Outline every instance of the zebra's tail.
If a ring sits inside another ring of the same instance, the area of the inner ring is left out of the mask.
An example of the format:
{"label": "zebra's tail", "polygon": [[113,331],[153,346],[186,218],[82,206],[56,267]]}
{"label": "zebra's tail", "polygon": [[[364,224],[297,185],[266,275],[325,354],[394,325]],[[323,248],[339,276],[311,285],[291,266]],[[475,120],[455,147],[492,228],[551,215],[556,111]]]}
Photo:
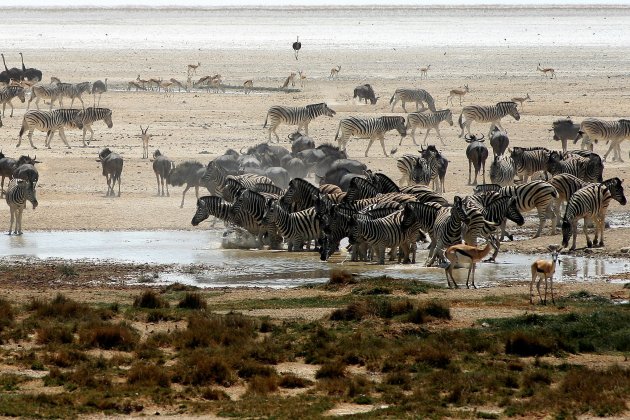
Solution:
{"label": "zebra's tail", "polygon": [[393,102],[396,95],[396,93],[394,93],[389,102],[391,105],[392,103]]}
{"label": "zebra's tail", "polygon": [[462,121],[463,117],[463,113],[461,113],[458,119],[458,122],[460,129],[463,129],[463,123]]}
{"label": "zebra's tail", "polygon": [[267,124],[268,118],[269,113],[268,113],[265,120],[263,127],[264,128],[266,128]]}
{"label": "zebra's tail", "polygon": [[333,140],[337,141],[341,126],[341,122],[340,121],[337,132],[336,131],[335,139]]}
{"label": "zebra's tail", "polygon": [[26,129],[26,124],[23,120],[23,123],[20,130],[19,134],[19,138],[20,136],[21,138],[24,133]]}

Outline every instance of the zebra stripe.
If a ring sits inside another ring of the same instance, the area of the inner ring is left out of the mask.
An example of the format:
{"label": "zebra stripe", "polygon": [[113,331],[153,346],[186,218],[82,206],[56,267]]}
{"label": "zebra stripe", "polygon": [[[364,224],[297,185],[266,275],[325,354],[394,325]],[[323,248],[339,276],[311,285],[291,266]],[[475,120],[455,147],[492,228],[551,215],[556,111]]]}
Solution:
{"label": "zebra stripe", "polygon": [[503,154],[502,156],[495,156],[494,160],[490,167],[490,179],[493,184],[499,185],[503,187],[515,184],[514,183],[514,178],[516,175],[516,169],[515,164],[512,158]]}
{"label": "zebra stripe", "polygon": [[370,139],[364,156],[367,157],[371,146],[376,139],[380,140],[384,155],[388,157],[384,144],[384,137],[385,133],[391,130],[396,129],[403,138],[406,134],[405,121],[404,117],[396,116],[384,116],[377,118],[363,119],[355,117],[346,118],[341,120],[335,137],[341,151],[345,151],[349,139],[353,136],[364,139]]}
{"label": "zebra stripe", "polygon": [[[23,211],[26,207],[26,201],[31,201],[34,210],[38,206],[38,202],[36,198],[36,193],[33,185],[28,181],[20,179],[11,179],[7,188],[5,199],[10,209],[10,219],[9,236],[12,232],[12,228],[14,234],[22,234],[22,215]],[[13,228],[15,222],[15,228]]]}
{"label": "zebra stripe", "polygon": [[231,221],[238,226],[242,227],[250,233],[257,236],[260,250],[263,246],[263,235],[267,234],[270,245],[273,249],[277,249],[281,238],[277,237],[275,225],[265,223],[264,219],[267,200],[262,194],[246,189],[237,197],[232,206],[231,213]]}
{"label": "zebra stripe", "polygon": [[562,203],[566,203],[572,195],[582,188],[586,187],[588,183],[568,173],[562,173],[555,176],[548,182],[555,187],[558,194],[558,198],[554,200],[554,205],[553,205],[555,217],[555,222],[552,227],[553,234],[555,234],[562,215],[560,209]]}
{"label": "zebra stripe", "polygon": [[[572,250],[576,249],[577,221],[584,217],[584,232],[587,242],[587,247],[598,246],[604,246],[604,237],[605,217],[611,199],[614,199],[624,206],[626,203],[622,181],[618,178],[613,178],[598,184],[591,184],[579,190],[572,195],[568,202],[566,210],[563,217],[562,228],[563,237],[562,242],[563,247],[567,247],[570,237],[573,236]],[[592,220],[595,224],[595,236],[593,243],[588,236],[587,230],[588,222]]]}
{"label": "zebra stripe", "polygon": [[87,142],[88,146],[93,138],[93,131],[91,125],[95,122],[103,120],[109,129],[113,127],[112,116],[112,110],[108,108],[101,108],[89,107],[79,112],[74,121],[79,121],[82,126],[83,132],[83,146],[86,146],[85,138],[87,130],[89,130],[91,134]]}
{"label": "zebra stripe", "polygon": [[425,149],[421,148],[421,155],[427,162],[431,170],[431,179],[433,182],[433,187],[434,191],[444,193],[445,191],[445,177],[447,170],[449,161],[440,153],[434,145],[430,145]]}
{"label": "zebra stripe", "polygon": [[390,100],[390,104],[392,104],[391,112],[393,112],[395,106],[398,101],[401,101],[404,112],[407,112],[405,105],[406,102],[416,102],[416,111],[421,112],[418,106],[422,105],[422,111],[427,109],[424,105],[426,102],[429,109],[434,112],[436,111],[434,98],[425,90],[423,89],[399,88],[395,92]]}
{"label": "zebra stripe", "polygon": [[[520,116],[515,102],[500,102],[493,106],[487,106],[473,105],[464,107],[458,121],[461,129],[460,138],[464,136],[464,129],[466,129],[468,135],[471,135],[470,126],[474,120],[480,123],[491,123],[491,129],[496,126],[502,131],[505,131],[500,123],[501,119],[507,115],[511,115],[516,121],[520,120]],[[488,135],[491,136],[491,130]]]}
{"label": "zebra stripe", "polygon": [[565,157],[558,152],[553,151],[550,155],[547,164],[546,170],[553,175],[565,173],[570,174],[586,182],[599,183],[603,181],[603,164],[599,155],[592,153],[587,157],[576,154],[569,154]]}
{"label": "zebra stripe", "polygon": [[551,151],[542,147],[525,148],[519,147],[514,147],[511,153],[511,157],[514,163],[517,175],[521,182],[527,182],[529,177],[536,172],[547,170],[547,163],[550,157]]}
{"label": "zebra stripe", "polygon": [[322,115],[331,117],[337,113],[326,105],[326,103],[320,103],[316,104],[312,104],[301,107],[271,106],[268,111],[263,128],[267,126],[269,120],[269,142],[271,142],[271,136],[272,132],[276,137],[279,144],[280,141],[276,129],[280,124],[297,125],[297,132],[304,126],[305,134],[308,135],[308,124],[314,119]]}
{"label": "zebra stripe", "polygon": [[12,99],[16,97],[23,103],[25,102],[25,92],[23,87],[17,86],[8,86],[0,91],[0,103],[2,103],[2,115],[4,118],[6,103],[11,107],[11,112],[10,117],[13,117],[14,108],[12,104]]}
{"label": "zebra stripe", "polygon": [[[429,132],[433,129],[436,131],[438,137],[444,146],[444,143],[439,130],[439,125],[442,121],[446,121],[450,126],[454,126],[451,109],[442,110],[428,113],[423,113],[417,112],[408,114],[407,123],[407,129],[411,128],[411,135],[413,142],[416,146],[418,145],[415,138],[416,129],[421,128],[427,130],[424,139],[424,144],[426,145]],[[402,137],[399,144],[400,146],[402,143]]]}
{"label": "zebra stripe", "polygon": [[399,185],[412,185],[417,184],[426,185],[430,184],[432,172],[428,162],[424,158],[417,156],[407,154],[397,159],[397,168],[401,173],[401,177],[399,181]]}
{"label": "zebra stripe", "polygon": [[52,110],[52,107],[55,100],[58,100],[59,94],[59,89],[57,85],[54,85],[44,86],[40,86],[36,85],[32,87],[31,92],[31,96],[29,99],[27,106],[27,110],[29,109],[31,101],[35,98],[35,103],[38,111],[39,109],[39,99],[50,99],[50,110]]}
{"label": "zebra stripe", "polygon": [[368,219],[352,218],[349,219],[349,236],[350,242],[353,246],[353,254],[359,242],[364,242],[369,246],[374,248],[378,256],[378,264],[384,265],[386,248],[393,248],[401,247],[405,261],[409,261],[410,247],[411,239],[415,242],[415,238],[412,238],[412,232],[403,226],[403,212],[399,211],[385,217],[373,220]]}
{"label": "zebra stripe", "polygon": [[46,111],[32,110],[26,112],[23,118],[22,126],[19,135],[18,143],[16,147],[20,146],[23,134],[27,131],[31,147],[36,148],[32,141],[32,135],[35,129],[47,132],[45,144],[48,148],[55,130],[59,130],[59,134],[66,146],[70,148],[62,128],[66,125],[73,125],[82,128],[81,123],[73,121],[80,110],[68,109],[59,109],[50,112]]}
{"label": "zebra stripe", "polygon": [[[558,193],[554,187],[549,183],[545,181],[531,181],[517,186],[511,186],[503,187],[498,191],[500,196],[507,196],[516,198],[518,210],[522,213],[526,212],[535,208],[537,209],[540,222],[537,232],[533,238],[539,237],[546,222],[547,217],[547,213],[554,199],[558,198]],[[501,239],[505,236],[505,231],[503,227]]]}
{"label": "zebra stripe", "polygon": [[434,236],[433,240],[435,244],[433,249],[429,252],[429,259],[426,265],[431,266],[437,258],[442,262],[444,259],[444,251],[450,246],[461,243],[462,233],[462,222],[466,216],[463,210],[461,198],[456,196],[452,207],[441,208],[438,213],[434,225]]}
{"label": "zebra stripe", "polygon": [[617,121],[610,122],[593,118],[589,118],[582,121],[580,128],[580,133],[591,141],[600,140],[611,141],[608,151],[604,154],[603,158],[604,162],[611,151],[614,151],[613,157],[613,161],[617,160],[622,161],[620,154],[620,143],[625,139],[630,137],[630,120],[621,119]]}
{"label": "zebra stripe", "polygon": [[310,240],[317,240],[320,236],[320,222],[314,207],[297,212],[291,213],[282,208],[277,201],[270,200],[267,205],[264,217],[265,223],[274,223],[287,243],[289,252],[302,250],[305,242],[307,245],[307,250],[310,249]]}
{"label": "zebra stripe", "polygon": [[79,99],[82,104],[82,108],[85,109],[84,103],[81,96],[84,92],[90,92],[90,82],[82,82],[77,84],[64,83],[60,83],[57,85],[58,89],[58,98],[60,107],[63,107],[63,98],[66,97],[71,99],[71,103],[70,108],[72,108],[75,99]]}
{"label": "zebra stripe", "polygon": [[224,201],[221,197],[213,196],[202,196],[197,201],[197,210],[191,221],[192,226],[198,226],[202,221],[207,219],[211,215],[226,222],[231,222],[232,207],[233,205]]}

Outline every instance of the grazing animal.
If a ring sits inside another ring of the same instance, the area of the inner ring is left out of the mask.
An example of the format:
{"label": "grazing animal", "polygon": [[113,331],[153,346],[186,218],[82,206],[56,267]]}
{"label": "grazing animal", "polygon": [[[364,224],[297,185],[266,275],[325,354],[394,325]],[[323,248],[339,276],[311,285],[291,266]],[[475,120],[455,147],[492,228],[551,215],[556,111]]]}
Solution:
{"label": "grazing animal", "polygon": [[59,109],[49,112],[45,111],[33,110],[28,111],[24,114],[21,130],[20,128],[18,143],[16,147],[20,147],[23,134],[28,130],[28,136],[31,147],[36,149],[32,141],[32,136],[35,129],[48,133],[44,144],[48,147],[54,131],[59,130],[59,134],[66,146],[70,148],[64,133],[63,126],[70,125],[82,129],[83,127],[81,121],[74,121],[79,111],[71,109]]}
{"label": "grazing animal", "polygon": [[[541,304],[546,304],[548,285],[547,287],[547,282],[549,279],[552,301],[555,305],[555,300],[553,288],[553,277],[556,268],[556,264],[558,263],[559,252],[561,248],[557,245],[551,245],[547,247],[551,254],[552,260],[545,260],[539,259],[532,263],[531,268],[531,272],[532,278],[530,284],[530,304],[533,304],[533,288],[535,282]],[[540,284],[544,278],[544,299],[541,297]]]}
{"label": "grazing animal", "polygon": [[541,68],[540,62],[539,64],[538,62],[537,70],[541,72],[542,72],[545,77],[548,77],[548,73],[549,74],[552,76],[550,78],[552,79],[556,77],[555,72],[556,71],[552,68]]}
{"label": "grazing animal", "polygon": [[573,175],[566,173],[562,173],[553,176],[548,182],[555,188],[558,193],[558,198],[554,200],[553,206],[555,217],[555,222],[552,226],[552,234],[555,234],[557,227],[560,223],[562,215],[560,210],[562,203],[567,203],[572,195],[580,189],[585,187],[589,184]]}
{"label": "grazing animal", "polygon": [[[424,144],[426,145],[429,132],[433,129],[436,131],[438,137],[444,146],[445,145],[439,130],[439,125],[442,121],[446,121],[451,126],[453,126],[452,111],[449,109],[427,113],[423,113],[417,112],[408,114],[407,123],[407,129],[412,128],[411,136],[415,145],[418,146],[415,137],[415,132],[417,128],[422,128],[427,129],[424,140]],[[402,144],[402,137],[399,146]]]}
{"label": "grazing animal", "polygon": [[249,94],[252,91],[253,87],[253,81],[252,80],[248,80],[243,83],[244,92],[245,94]]}
{"label": "grazing animal", "polygon": [[429,71],[431,67],[430,63],[428,66],[420,68],[420,79],[424,78],[428,78],[428,69]]}
{"label": "grazing animal", "polygon": [[141,158],[145,159],[148,158],[149,141],[151,136],[148,132],[149,126],[147,125],[146,129],[143,129],[140,125],[141,131],[141,136],[143,151],[143,157]]}
{"label": "grazing animal", "polygon": [[516,121],[520,120],[520,115],[517,109],[516,103],[512,102],[500,102],[493,106],[482,106],[478,105],[466,106],[463,109],[458,121],[461,129],[460,138],[464,136],[464,130],[465,128],[470,136],[470,126],[474,120],[480,123],[491,123],[491,129],[497,127],[504,131],[504,130],[500,123],[501,119],[507,115],[511,115]]}
{"label": "grazing animal", "polygon": [[79,128],[82,128],[83,132],[83,146],[86,147],[85,137],[88,130],[90,131],[91,135],[87,142],[88,146],[93,138],[94,132],[92,128],[92,124],[98,121],[103,120],[108,128],[113,128],[112,111],[108,108],[99,108],[89,107],[79,111],[76,116],[73,123]]}
{"label": "grazing animal", "polygon": [[366,84],[358,86],[354,89],[353,99],[358,97],[360,101],[362,98],[365,103],[369,100],[372,105],[376,104],[378,97],[377,98],[373,89],[370,84]]}
{"label": "grazing animal", "polygon": [[[91,92],[93,96],[94,102],[94,107],[99,106],[100,106],[100,100],[103,93],[107,92],[107,78],[105,78],[105,82],[98,80],[97,81],[93,83]],[[96,98],[96,94],[100,95],[99,96],[98,103],[97,105]]]}
{"label": "grazing animal", "polygon": [[[181,82],[174,78],[172,78],[169,80],[172,84],[172,86],[176,86],[178,87],[178,92],[181,92],[182,89],[187,92],[190,90]],[[173,89],[172,87],[170,88]]]}
{"label": "grazing animal", "polygon": [[337,78],[339,73],[341,69],[341,66],[339,65],[336,67],[332,68],[330,72],[329,79],[332,79]]}
{"label": "grazing animal", "polygon": [[[156,176],[157,186],[157,196],[164,196],[164,189],[166,183],[166,196],[170,196],[168,188],[169,180],[169,176],[171,171],[175,166],[174,161],[169,159],[158,150],[155,150],[153,154],[153,160],[152,164],[153,170]],[[161,191],[159,190],[161,185]]]}
{"label": "grazing animal", "polygon": [[462,100],[463,96],[469,93],[469,89],[468,85],[464,85],[464,90],[456,89],[451,90],[447,98],[446,103],[448,105],[450,99],[451,105],[452,107],[453,105],[452,99],[456,96],[460,98],[459,99],[460,105],[462,105]]}
{"label": "grazing animal", "polygon": [[279,137],[276,131],[277,127],[282,124],[293,125],[297,125],[297,132],[303,127],[306,135],[308,135],[308,124],[314,119],[322,115],[330,117],[334,116],[336,112],[330,108],[326,103],[320,103],[316,104],[310,104],[303,107],[272,106],[268,111],[263,128],[267,126],[269,120],[269,143],[271,139],[272,132],[276,137],[279,144]]}
{"label": "grazing animal", "polygon": [[[367,157],[371,146],[376,139],[380,140],[384,155],[388,157],[384,144],[384,136],[386,132],[391,130],[396,129],[402,137],[406,136],[405,119],[400,116],[383,116],[378,118],[363,119],[355,117],[346,118],[341,120],[335,138],[338,143],[340,150],[345,151],[350,137],[355,136],[355,137],[369,139],[369,143],[365,152],[365,157]],[[341,136],[338,135],[341,131]]]}
{"label": "grazing animal", "polygon": [[[406,102],[416,102],[416,112],[420,112],[428,109],[423,105],[426,103],[428,107],[432,112],[436,112],[435,103],[433,98],[425,89],[398,88],[390,99],[390,103],[392,106],[391,111],[393,111],[396,104],[400,99],[404,112],[407,112],[405,105]],[[419,109],[420,105],[422,105],[422,110]]]}
{"label": "grazing animal", "polygon": [[[480,139],[475,136],[466,136],[465,140],[468,144],[466,151],[466,155],[469,163],[469,176],[468,185],[477,185],[477,177],[480,170],[482,170],[483,183],[485,184],[485,164],[488,157],[488,149],[483,143],[484,139],[483,134]],[[471,183],[471,170],[473,166],[475,170],[475,177],[474,182]]]}
{"label": "grazing animal", "polygon": [[531,99],[528,92],[526,96],[527,97],[515,97],[511,98],[512,103],[513,102],[518,102],[520,105],[522,109],[523,107],[523,103],[528,100],[532,100]]}
{"label": "grazing animal", "polygon": [[587,157],[576,155],[571,155],[564,157],[557,151],[554,151],[549,154],[545,169],[552,175],[557,175],[563,173],[568,173],[586,182],[599,183],[603,182],[603,164],[599,155],[593,154]]}
{"label": "grazing animal", "polygon": [[104,148],[98,155],[99,158],[95,161],[102,163],[102,173],[106,178],[108,186],[106,196],[115,196],[114,188],[117,180],[118,182],[118,198],[121,194],[121,176],[123,168],[123,158],[118,154],[113,152],[108,148]]}
{"label": "grazing animal", "polygon": [[168,182],[173,186],[182,186],[186,183],[186,187],[183,192],[180,207],[182,209],[184,205],[185,193],[193,186],[195,189],[196,198],[199,198],[199,188],[202,184],[202,178],[205,172],[205,167],[200,162],[194,161],[187,161],[178,165],[171,170]]}
{"label": "grazing animal", "polygon": [[[561,141],[563,153],[567,151],[567,141],[570,140],[576,143],[578,139],[579,135],[580,128],[580,124],[576,124],[568,117],[565,119],[561,119],[557,120],[552,123],[552,129],[548,130],[554,132],[553,139],[557,141]],[[587,137],[583,137],[582,148],[584,148],[586,141]],[[591,151],[592,149],[592,143],[591,145]]]}
{"label": "grazing animal", "polygon": [[2,103],[2,116],[4,117],[5,112],[5,108],[7,104],[11,107],[11,112],[10,117],[13,117],[14,108],[12,104],[12,99],[16,97],[23,103],[25,102],[25,95],[24,88],[19,86],[8,86],[0,91],[0,103]]}
{"label": "grazing animal", "polygon": [[26,201],[30,201],[33,207],[33,210],[37,208],[38,204],[34,185],[24,180],[15,178],[9,182],[5,199],[10,209],[10,225],[8,234],[11,235],[13,229],[13,234],[22,235],[22,213],[26,206]]}
{"label": "grazing animal", "polygon": [[467,276],[466,287],[469,288],[469,283],[472,273],[472,281],[470,282],[475,289],[476,287],[474,279],[476,263],[477,263],[487,256],[494,245],[491,239],[489,239],[484,248],[480,249],[474,246],[463,244],[458,244],[450,246],[446,251],[444,255],[449,261],[449,263],[445,269],[448,287],[451,288],[451,280],[456,289],[459,287],[455,281],[452,271],[456,263],[468,263],[469,267]]}
{"label": "grazing animal", "polygon": [[520,147],[514,147],[510,155],[515,166],[516,170],[516,174],[519,178],[521,182],[527,182],[530,176],[538,172],[548,170],[548,162],[550,157],[551,151],[545,148],[541,147],[524,148]]}
{"label": "grazing animal", "polygon": [[146,90],[146,88],[142,85],[136,81],[130,81],[129,83],[128,81],[127,91],[129,91],[132,89],[130,88],[135,88],[136,91],[141,90]]}

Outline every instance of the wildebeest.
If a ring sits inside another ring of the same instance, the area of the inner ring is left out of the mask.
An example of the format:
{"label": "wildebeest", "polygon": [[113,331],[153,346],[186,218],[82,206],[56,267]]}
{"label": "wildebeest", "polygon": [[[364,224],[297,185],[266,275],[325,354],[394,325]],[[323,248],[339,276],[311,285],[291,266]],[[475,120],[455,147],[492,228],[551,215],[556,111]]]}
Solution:
{"label": "wildebeest", "polygon": [[506,131],[502,131],[495,125],[490,132],[490,144],[493,150],[494,157],[501,156],[504,154],[508,147],[509,143],[509,139]]}
{"label": "wildebeest", "polygon": [[346,191],[352,179],[357,176],[365,177],[367,167],[364,163],[350,159],[338,159],[333,162],[328,170],[320,180],[320,184],[330,184],[339,186],[342,191]]}
{"label": "wildebeest", "polygon": [[201,179],[205,172],[206,168],[199,161],[187,161],[178,165],[171,170],[169,182],[171,186],[182,186],[186,183],[186,187],[183,192],[180,207],[182,209],[184,205],[185,193],[193,186],[195,189],[196,198],[199,198],[199,188],[202,182]]}
{"label": "wildebeest", "polygon": [[[17,177],[28,180],[34,187],[38,180],[38,174],[33,165],[40,162],[36,160],[36,155],[33,159],[29,156],[23,155],[17,160],[12,158],[6,157],[0,151],[0,175],[2,179],[0,186],[3,195],[4,193],[4,182],[5,178],[12,178]],[[16,173],[16,170],[23,165],[29,165],[26,166]]]}
{"label": "wildebeest", "polygon": [[112,152],[109,148],[105,148],[98,154],[99,158],[95,161],[102,163],[102,173],[106,178],[108,187],[106,196],[115,196],[114,189],[116,181],[118,181],[118,195],[120,198],[121,192],[120,193],[121,185],[121,175],[123,168],[123,159],[119,154]]}
{"label": "wildebeest", "polygon": [[312,138],[301,133],[298,131],[287,136],[289,140],[290,140],[292,144],[291,151],[291,155],[295,157],[300,152],[304,150],[315,149],[315,144]]}
{"label": "wildebeest", "polygon": [[275,185],[283,189],[287,189],[290,179],[289,174],[287,170],[281,167],[270,167],[263,170],[263,175],[267,176],[273,183]]}
{"label": "wildebeest", "polygon": [[[485,164],[488,157],[488,148],[483,144],[484,138],[483,133],[480,139],[473,135],[469,136],[465,136],[465,140],[468,144],[466,151],[466,155],[469,162],[469,176],[468,185],[473,185],[477,185],[477,179],[479,171],[482,170],[483,183],[485,184]],[[475,178],[473,183],[471,184],[471,167],[474,167],[475,171]]]}
{"label": "wildebeest", "polygon": [[[174,161],[169,159],[158,150],[155,150],[153,154],[153,160],[152,165],[154,172],[156,176],[157,184],[157,196],[164,196],[164,189],[166,183],[166,196],[171,196],[168,189],[169,175],[171,171],[174,167]],[[159,190],[161,185],[161,191]]]}
{"label": "wildebeest", "polygon": [[358,97],[361,101],[362,98],[365,102],[367,104],[368,99],[372,105],[376,104],[378,97],[377,98],[373,89],[370,84],[365,84],[358,86],[354,89],[354,94],[353,99]]}
{"label": "wildebeest", "polygon": [[[561,141],[563,153],[567,151],[567,141],[572,140],[575,144],[579,138],[580,125],[575,123],[568,117],[565,119],[561,119],[557,120],[552,123],[552,129],[548,130],[554,132],[553,140]],[[590,150],[592,150],[592,144],[590,144]]]}
{"label": "wildebeest", "polygon": [[306,178],[308,173],[308,169],[304,162],[299,158],[295,157],[288,160],[282,166],[287,170],[290,179],[299,178]]}

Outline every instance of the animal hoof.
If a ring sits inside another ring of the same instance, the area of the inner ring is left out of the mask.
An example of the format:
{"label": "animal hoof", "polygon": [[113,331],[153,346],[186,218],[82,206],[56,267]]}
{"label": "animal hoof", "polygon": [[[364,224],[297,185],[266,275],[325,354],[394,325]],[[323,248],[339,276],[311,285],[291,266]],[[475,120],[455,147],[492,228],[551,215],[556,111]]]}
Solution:
{"label": "animal hoof", "polygon": [[507,236],[510,241],[514,241],[514,238],[512,234],[511,234]]}

